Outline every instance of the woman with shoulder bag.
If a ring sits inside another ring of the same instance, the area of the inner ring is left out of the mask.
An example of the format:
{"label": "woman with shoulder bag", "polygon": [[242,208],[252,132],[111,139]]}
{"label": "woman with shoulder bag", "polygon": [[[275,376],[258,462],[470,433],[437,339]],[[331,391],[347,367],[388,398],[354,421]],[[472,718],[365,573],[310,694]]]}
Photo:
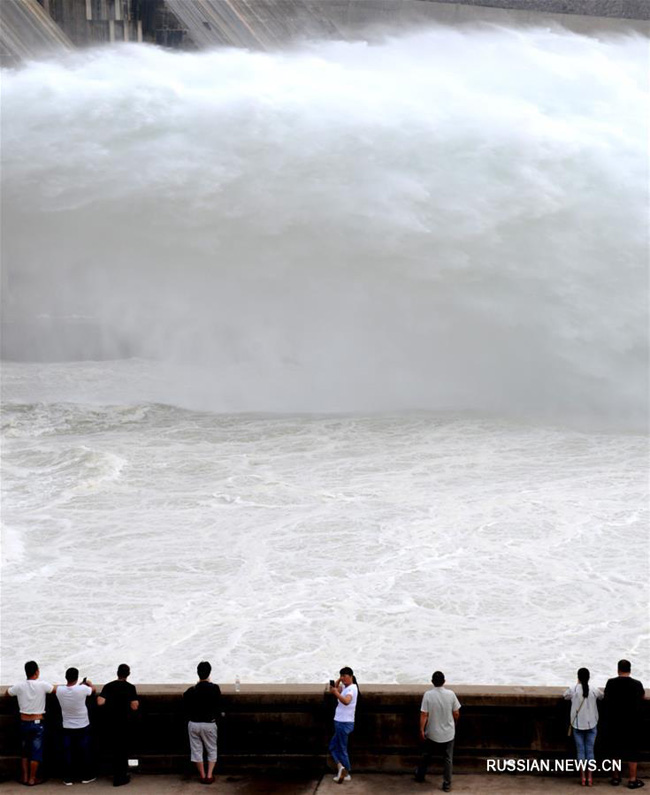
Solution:
{"label": "woman with shoulder bag", "polygon": [[[590,672],[585,668],[580,668],[577,673],[578,683],[564,692],[564,698],[571,701],[570,722],[569,733],[573,732],[576,749],[577,760],[594,760],[594,745],[597,733],[598,714],[597,701],[603,698],[602,690],[589,686]],[[593,786],[593,770],[581,769],[581,786]]]}

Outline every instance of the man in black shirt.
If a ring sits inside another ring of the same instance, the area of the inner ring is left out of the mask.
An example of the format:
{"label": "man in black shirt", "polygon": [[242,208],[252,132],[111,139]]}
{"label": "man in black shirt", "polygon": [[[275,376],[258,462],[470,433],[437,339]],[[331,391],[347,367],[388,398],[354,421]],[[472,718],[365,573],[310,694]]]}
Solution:
{"label": "man in black shirt", "polygon": [[133,714],[138,710],[139,704],[138,696],[135,686],[127,681],[130,671],[129,665],[122,663],[117,670],[117,679],[105,685],[97,699],[97,705],[104,708],[107,730],[107,738],[111,753],[114,779],[112,785],[117,786],[128,784],[130,780],[128,772],[128,753],[130,737],[130,731]]}
{"label": "man in black shirt", "polygon": [[[618,665],[618,676],[607,681],[603,700],[606,707],[607,726],[613,758],[619,758],[628,762],[629,772],[629,789],[635,789],[644,786],[644,782],[637,778],[637,764],[640,748],[642,727],[641,722],[642,717],[641,710],[645,692],[641,682],[631,677],[631,663],[627,660],[619,660]],[[622,779],[616,775],[610,782],[614,785],[618,785]]]}
{"label": "man in black shirt", "polygon": [[[201,783],[210,784],[214,781],[213,771],[217,760],[217,729],[216,720],[220,713],[220,702],[221,692],[219,686],[210,682],[211,664],[205,660],[197,665],[197,673],[200,681],[185,692],[183,697],[185,710],[188,720],[188,730],[191,754],[191,761],[196,764],[199,774]],[[207,771],[204,765],[204,751],[207,757]]]}

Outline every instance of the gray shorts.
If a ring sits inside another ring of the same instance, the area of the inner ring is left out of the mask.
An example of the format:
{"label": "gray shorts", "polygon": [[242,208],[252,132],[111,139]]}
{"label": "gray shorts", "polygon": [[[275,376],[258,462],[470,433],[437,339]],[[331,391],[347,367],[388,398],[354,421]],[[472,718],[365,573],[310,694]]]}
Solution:
{"label": "gray shorts", "polygon": [[217,758],[217,727],[216,723],[201,723],[188,721],[188,730],[192,762],[204,762],[204,748],[209,762],[216,762]]}

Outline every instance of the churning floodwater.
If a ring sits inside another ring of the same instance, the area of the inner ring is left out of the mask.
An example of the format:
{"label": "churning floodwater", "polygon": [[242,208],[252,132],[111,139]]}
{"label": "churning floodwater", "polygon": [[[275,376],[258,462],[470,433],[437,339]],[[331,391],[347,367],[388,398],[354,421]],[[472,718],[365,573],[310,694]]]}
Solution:
{"label": "churning floodwater", "polygon": [[621,656],[631,657],[640,676],[648,655],[647,238],[647,39],[637,36],[590,38],[554,29],[433,29],[369,42],[315,42],[269,54],[227,49],[185,54],[137,45],[97,50],[3,71],[3,316],[6,338],[3,386],[3,677],[17,677],[25,659],[36,658],[51,679],[73,664],[102,681],[124,658],[141,681],[191,680],[197,659],[211,659],[217,680],[320,681],[347,663],[366,681],[424,682],[436,666],[457,682],[550,684],[569,681],[582,663],[602,680]]}

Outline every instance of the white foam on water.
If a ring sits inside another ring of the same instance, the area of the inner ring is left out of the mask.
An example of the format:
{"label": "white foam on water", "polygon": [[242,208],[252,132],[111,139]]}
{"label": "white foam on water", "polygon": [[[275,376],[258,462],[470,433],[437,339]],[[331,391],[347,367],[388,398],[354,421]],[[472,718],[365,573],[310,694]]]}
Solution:
{"label": "white foam on water", "polygon": [[[3,671],[15,677],[26,657],[36,657],[51,677],[73,662],[98,679],[108,678],[123,657],[148,681],[187,681],[197,659],[210,658],[219,680],[270,681],[325,681],[337,666],[350,663],[366,681],[424,682],[432,667],[451,671],[455,681],[554,685],[572,679],[577,665],[588,664],[597,682],[605,678],[620,655],[634,657],[637,674],[647,676],[648,638],[643,621],[649,597],[647,547],[647,441],[643,435],[587,432],[459,413],[287,416],[203,413],[154,404],[123,407],[84,403],[12,403],[5,400],[4,419],[12,431],[3,442],[5,533]],[[7,365],[6,386],[13,394],[55,390],[83,375],[83,364]],[[129,377],[129,362],[104,364],[115,380]],[[97,364],[88,364],[89,383]]]}
{"label": "white foam on water", "polygon": [[106,48],[3,72],[3,317],[17,356],[55,356],[61,363],[8,363],[3,380],[3,678],[19,677],[25,659],[34,657],[52,680],[71,664],[101,681],[127,658],[138,680],[187,681],[198,659],[212,659],[218,680],[326,681],[339,666],[350,663],[363,681],[422,682],[438,667],[453,681],[542,684],[572,681],[577,667],[586,663],[599,683],[622,655],[631,657],[640,676],[648,676],[647,442],[648,388],[647,231],[647,39],[635,35],[595,39],[551,30],[455,30],[439,27],[377,43],[314,43],[289,51],[173,53],[145,46]]}

